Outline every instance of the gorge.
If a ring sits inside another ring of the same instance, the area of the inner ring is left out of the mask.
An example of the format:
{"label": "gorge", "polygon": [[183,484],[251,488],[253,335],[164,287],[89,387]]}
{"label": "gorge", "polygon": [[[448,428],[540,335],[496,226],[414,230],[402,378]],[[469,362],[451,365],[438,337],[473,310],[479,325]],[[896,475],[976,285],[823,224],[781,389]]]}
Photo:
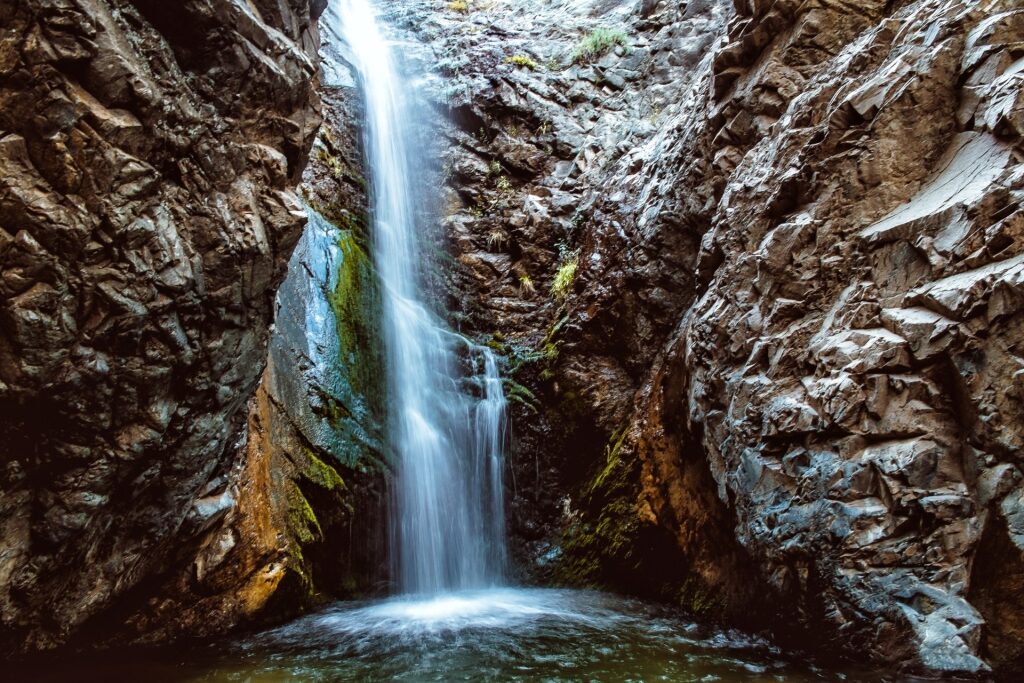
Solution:
{"label": "gorge", "polygon": [[1024,478],[1020,474],[1024,416],[1024,232],[1024,10],[1012,0],[542,0],[183,0],[0,0],[0,444],[0,650],[23,679],[92,669],[110,679],[125,670],[176,680],[243,680],[250,675],[298,680],[650,680],[897,680],[906,675],[1012,679],[1024,662]]}

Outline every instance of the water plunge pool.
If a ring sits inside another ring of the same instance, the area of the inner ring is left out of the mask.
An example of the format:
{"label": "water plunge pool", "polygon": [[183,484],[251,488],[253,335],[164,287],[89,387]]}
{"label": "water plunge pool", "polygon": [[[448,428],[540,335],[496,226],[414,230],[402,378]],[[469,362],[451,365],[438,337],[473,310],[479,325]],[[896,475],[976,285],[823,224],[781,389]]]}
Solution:
{"label": "water plunge pool", "polygon": [[[34,681],[82,680],[203,681],[283,682],[288,681],[532,681],[557,682],[694,681],[883,681],[881,676],[821,669],[787,656],[764,641],[737,633],[703,628],[664,607],[598,592],[554,589],[495,588],[419,598],[404,596],[380,601],[337,603],[283,626],[186,653],[159,651],[146,655],[106,656],[93,662],[66,661],[24,670]],[[12,680],[25,680],[16,668]]]}

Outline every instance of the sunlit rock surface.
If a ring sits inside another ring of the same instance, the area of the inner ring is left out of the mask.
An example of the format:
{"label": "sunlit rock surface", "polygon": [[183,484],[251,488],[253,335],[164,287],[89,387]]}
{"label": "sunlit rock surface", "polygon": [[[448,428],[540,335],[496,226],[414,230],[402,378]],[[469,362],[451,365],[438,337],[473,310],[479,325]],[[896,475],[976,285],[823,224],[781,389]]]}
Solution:
{"label": "sunlit rock surface", "polygon": [[[888,3],[612,2],[480,3],[463,12],[422,3],[387,3],[398,23],[428,41],[437,101],[451,110],[448,225],[458,269],[449,287],[477,295],[455,299],[459,318],[508,354],[517,397],[513,530],[520,552],[540,575],[660,595],[708,615],[774,627],[779,635],[917,669],[969,671],[1021,664],[1022,596],[1021,474],[1024,269],[1021,54],[1024,14],[1013,1]],[[592,59],[573,61],[573,48],[596,25],[622,30],[629,40]]]}
{"label": "sunlit rock surface", "polygon": [[196,529],[195,540],[179,550],[179,566],[129,619],[127,637],[154,644],[181,637],[216,636],[241,626],[282,621],[326,600],[370,595],[387,586],[383,378],[378,285],[367,251],[365,183],[362,170],[359,96],[350,77],[340,86],[338,77],[346,69],[329,26],[322,24],[322,123],[300,186],[310,219],[292,254],[286,276],[277,293],[263,376],[249,405],[246,433],[236,448],[231,470],[211,481],[189,515]]}
{"label": "sunlit rock surface", "polygon": [[[320,0],[163,2],[110,0],[0,1],[0,448],[0,642],[3,650],[49,648],[80,636],[90,640],[123,620],[180,561],[195,537],[229,510],[237,493],[217,488],[231,470],[236,442],[244,432],[246,407],[264,366],[275,291],[307,218],[295,190],[320,119],[315,84]],[[209,556],[229,551],[230,539],[222,539]]]}

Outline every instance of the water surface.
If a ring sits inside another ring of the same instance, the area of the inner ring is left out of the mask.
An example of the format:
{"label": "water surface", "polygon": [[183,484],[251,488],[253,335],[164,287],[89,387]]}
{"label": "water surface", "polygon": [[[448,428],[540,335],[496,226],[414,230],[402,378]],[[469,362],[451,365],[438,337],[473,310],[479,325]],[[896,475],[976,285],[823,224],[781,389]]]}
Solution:
{"label": "water surface", "polygon": [[501,588],[418,598],[408,596],[375,602],[339,603],[278,628],[183,655],[157,654],[142,658],[107,656],[102,664],[54,663],[52,670],[33,669],[31,678],[9,679],[41,681],[74,680],[145,681],[277,682],[292,681],[474,681],[601,682],[876,681],[886,680],[883,676],[823,669],[786,655],[763,640],[737,633],[703,628],[666,608],[597,592],[564,590]]}

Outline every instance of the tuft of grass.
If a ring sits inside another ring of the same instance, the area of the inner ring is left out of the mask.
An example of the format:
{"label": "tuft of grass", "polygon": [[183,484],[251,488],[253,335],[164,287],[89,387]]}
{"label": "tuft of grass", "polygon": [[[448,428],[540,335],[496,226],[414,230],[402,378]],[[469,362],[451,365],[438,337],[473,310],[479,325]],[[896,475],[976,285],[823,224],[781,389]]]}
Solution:
{"label": "tuft of grass", "polygon": [[520,296],[527,298],[531,297],[536,291],[535,286],[531,278],[527,275],[522,275],[519,279],[519,290]]}
{"label": "tuft of grass", "polygon": [[462,0],[454,0],[456,1],[449,2],[447,6],[450,11],[466,14],[469,10],[468,3]]}
{"label": "tuft of grass", "polygon": [[572,54],[572,61],[577,64],[596,60],[619,44],[628,51],[630,47],[628,36],[623,30],[604,27],[598,27],[592,31],[578,43]]}
{"label": "tuft of grass", "polygon": [[513,55],[515,56],[506,57],[504,63],[517,67],[527,68],[532,71],[536,71],[540,66],[531,58],[525,55]]}
{"label": "tuft of grass", "polygon": [[552,294],[556,299],[563,300],[567,297],[576,277],[579,259],[578,254],[573,254],[572,256],[563,261],[559,267],[551,286],[550,290]]}
{"label": "tuft of grass", "polygon": [[507,176],[502,175],[497,178],[495,182],[495,186],[496,192],[492,199],[487,207],[488,212],[495,210],[502,210],[508,208],[516,194],[515,189],[510,180]]}
{"label": "tuft of grass", "polygon": [[504,232],[499,229],[492,229],[487,236],[487,246],[491,251],[501,248],[506,243],[507,238]]}

